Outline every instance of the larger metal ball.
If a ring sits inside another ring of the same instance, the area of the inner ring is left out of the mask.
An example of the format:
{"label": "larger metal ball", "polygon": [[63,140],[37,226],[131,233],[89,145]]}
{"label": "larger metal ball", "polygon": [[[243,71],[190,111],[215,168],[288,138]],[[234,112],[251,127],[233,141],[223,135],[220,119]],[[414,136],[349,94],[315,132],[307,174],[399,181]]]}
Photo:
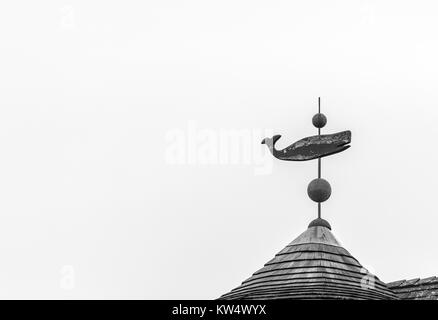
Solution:
{"label": "larger metal ball", "polygon": [[319,203],[325,201],[330,197],[331,193],[331,187],[329,183],[329,182],[324,179],[320,178],[319,178],[312,180],[309,184],[307,190],[308,195],[310,198],[312,200]]}
{"label": "larger metal ball", "polygon": [[313,116],[312,121],[313,125],[317,128],[321,128],[325,126],[327,122],[327,119],[325,115],[321,113],[318,113]]}

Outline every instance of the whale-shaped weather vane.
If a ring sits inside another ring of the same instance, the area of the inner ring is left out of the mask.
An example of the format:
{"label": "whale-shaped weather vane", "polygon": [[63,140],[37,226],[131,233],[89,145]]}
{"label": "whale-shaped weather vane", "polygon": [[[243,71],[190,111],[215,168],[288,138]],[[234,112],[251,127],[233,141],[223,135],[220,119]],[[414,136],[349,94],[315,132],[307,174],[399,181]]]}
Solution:
{"label": "whale-shaped weather vane", "polygon": [[271,138],[267,138],[263,139],[262,144],[266,144],[273,155],[280,160],[293,161],[303,161],[315,159],[338,153],[344,151],[351,146],[347,145],[351,142],[351,131],[343,131],[338,133],[323,135],[317,135],[304,138],[281,150],[275,149],[275,143],[280,139],[281,135],[276,135]]}
{"label": "whale-shaped weather vane", "polygon": [[281,138],[281,135],[275,135],[271,138],[266,138],[262,140],[261,144],[266,144],[273,156],[281,160],[290,161],[305,161],[314,159],[318,159],[318,178],[311,181],[308,186],[307,193],[312,200],[318,203],[318,219],[311,222],[310,226],[322,225],[331,229],[329,223],[321,218],[321,203],[327,200],[331,194],[331,187],[327,180],[321,178],[321,158],[341,152],[349,148],[351,140],[351,131],[348,130],[332,134],[321,135],[321,129],[327,124],[327,118],[320,111],[320,98],[318,98],[318,112],[312,119],[312,123],[318,130],[318,135],[310,136],[297,141],[289,146],[281,150],[277,150],[275,147],[276,142]]}

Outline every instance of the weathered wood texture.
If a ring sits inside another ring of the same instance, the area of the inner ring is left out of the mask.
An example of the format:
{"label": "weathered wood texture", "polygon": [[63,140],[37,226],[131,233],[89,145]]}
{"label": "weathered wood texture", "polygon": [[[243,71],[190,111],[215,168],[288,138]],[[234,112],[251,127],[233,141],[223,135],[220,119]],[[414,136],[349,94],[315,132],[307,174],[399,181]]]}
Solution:
{"label": "weathered wood texture", "polygon": [[417,279],[395,281],[387,284],[387,286],[395,292],[400,299],[407,300],[438,300],[438,278],[434,276],[435,277],[431,277],[423,279],[415,278]]}
{"label": "weathered wood texture", "polygon": [[333,235],[328,228],[321,226],[310,227],[281,251],[272,259],[239,286],[219,299],[397,299],[396,295],[381,281],[376,277],[368,272],[348,251],[343,248]]}

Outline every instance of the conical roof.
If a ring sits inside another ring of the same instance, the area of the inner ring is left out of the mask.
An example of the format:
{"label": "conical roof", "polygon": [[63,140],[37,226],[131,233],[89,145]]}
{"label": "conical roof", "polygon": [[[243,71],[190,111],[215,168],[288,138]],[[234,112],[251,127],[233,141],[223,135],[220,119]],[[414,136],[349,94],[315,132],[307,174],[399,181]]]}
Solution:
{"label": "conical roof", "polygon": [[260,269],[238,287],[220,297],[220,299],[397,299],[396,295],[381,281],[375,276],[370,273],[345,249],[341,245],[331,232],[331,228],[327,221],[320,219],[316,219],[309,225],[308,229],[277,254]]}

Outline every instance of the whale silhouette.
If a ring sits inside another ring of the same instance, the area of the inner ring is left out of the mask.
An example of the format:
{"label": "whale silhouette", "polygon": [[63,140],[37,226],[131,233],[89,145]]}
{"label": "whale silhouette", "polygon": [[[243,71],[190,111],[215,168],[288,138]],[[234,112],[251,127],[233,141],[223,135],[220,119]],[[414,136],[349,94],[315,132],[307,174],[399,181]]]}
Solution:
{"label": "whale silhouette", "polygon": [[324,157],[344,151],[350,147],[349,143],[351,142],[351,131],[348,130],[332,134],[322,135],[317,135],[304,138],[281,150],[275,149],[275,144],[281,137],[281,135],[275,135],[271,138],[264,138],[261,143],[267,145],[273,156],[281,160],[290,161],[305,161]]}

